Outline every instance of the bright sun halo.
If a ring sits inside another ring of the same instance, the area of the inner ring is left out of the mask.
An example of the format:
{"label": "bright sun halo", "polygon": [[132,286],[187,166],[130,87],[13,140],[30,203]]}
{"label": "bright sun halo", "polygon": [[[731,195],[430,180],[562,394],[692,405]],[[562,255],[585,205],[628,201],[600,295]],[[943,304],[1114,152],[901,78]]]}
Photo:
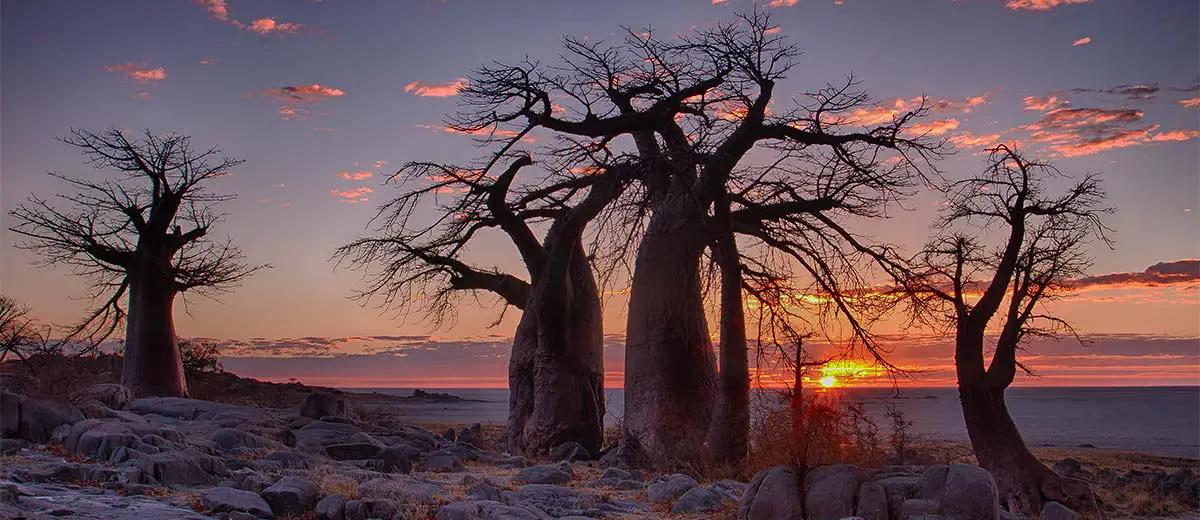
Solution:
{"label": "bright sun halo", "polygon": [[834,376],[826,376],[819,379],[819,382],[822,387],[829,388],[834,386],[838,382]]}

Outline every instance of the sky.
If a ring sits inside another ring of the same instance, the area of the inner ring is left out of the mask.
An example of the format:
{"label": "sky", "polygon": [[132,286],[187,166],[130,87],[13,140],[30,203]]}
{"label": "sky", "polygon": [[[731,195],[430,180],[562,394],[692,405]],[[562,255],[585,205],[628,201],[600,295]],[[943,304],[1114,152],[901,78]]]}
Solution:
{"label": "sky", "polygon": [[[7,211],[32,193],[49,197],[64,186],[45,173],[104,176],[83,163],[79,153],[54,139],[73,128],[173,131],[247,162],[210,187],[238,197],[223,207],[230,215],[216,233],[240,244],[251,262],[273,265],[217,300],[191,298],[175,307],[178,334],[222,344],[226,368],[252,377],[351,387],[504,387],[509,341],[519,316],[511,311],[494,327],[500,308],[487,299],[461,306],[456,320],[440,328],[350,298],[362,285],[361,275],[329,260],[335,248],[361,235],[378,205],[398,193],[383,181],[405,161],[467,162],[482,155],[472,138],[444,131],[444,118],[456,111],[456,88],[474,67],[493,61],[557,57],[562,37],[616,38],[624,25],[666,36],[709,26],[755,8],[750,0],[688,0],[585,2],[558,0],[202,0],[85,2],[14,0],[0,3],[0,205],[5,211],[0,241],[0,291],[28,305],[47,323],[69,324],[84,315],[86,282],[63,268],[38,267],[31,252],[18,249]],[[958,149],[937,165],[952,180],[982,169],[981,146],[1003,140],[1052,161],[1067,174],[1101,173],[1108,192],[1115,248],[1094,247],[1094,277],[1078,292],[1054,304],[1054,311],[1075,323],[1090,343],[1034,344],[1026,361],[1039,375],[1018,379],[1021,385],[1200,385],[1200,72],[1200,4],[1194,1],[1072,0],[775,0],[758,4],[804,53],[778,91],[783,101],[854,74],[876,104],[863,115],[888,119],[923,95],[938,103],[926,123]],[[950,339],[930,331],[892,331],[890,360],[916,374],[904,384],[953,385]],[[915,249],[929,236],[937,200],[921,200],[862,232]],[[619,289],[605,298],[606,385],[620,387],[625,302]],[[515,251],[501,239],[486,239],[469,252],[481,264],[522,273]]]}

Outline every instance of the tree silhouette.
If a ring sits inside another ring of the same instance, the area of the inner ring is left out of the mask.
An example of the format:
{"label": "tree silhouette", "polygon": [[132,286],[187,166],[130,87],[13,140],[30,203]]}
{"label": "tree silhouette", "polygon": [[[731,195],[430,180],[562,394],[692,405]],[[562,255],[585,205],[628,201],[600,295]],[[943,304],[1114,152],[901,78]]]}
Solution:
{"label": "tree silhouette", "polygon": [[[670,40],[629,29],[621,42],[566,40],[563,60],[549,65],[531,59],[514,65],[496,63],[476,70],[460,94],[467,106],[452,122],[455,132],[552,136],[555,150],[579,166],[595,157],[631,154],[652,167],[641,169],[633,190],[601,218],[593,251],[605,284],[632,261],[626,344],[623,456],[634,462],[687,461],[709,452],[737,460],[744,454],[749,380],[740,280],[779,280],[793,261],[818,278],[818,288],[848,309],[837,291],[857,252],[844,241],[841,219],[876,216],[916,184],[918,168],[938,152],[939,145],[909,126],[928,111],[923,107],[896,115],[885,123],[867,127],[860,112],[871,104],[853,82],[807,94],[790,108],[770,108],[776,84],[792,70],[798,51],[779,36],[765,13],[759,12]],[[708,254],[722,266],[720,381],[704,312],[702,258]],[[843,259],[825,257],[839,251],[852,253]],[[737,237],[756,244],[741,248]]]}
{"label": "tree silhouette", "polygon": [[[122,382],[138,395],[187,396],[187,388],[176,343],[172,309],[176,294],[191,292],[212,296],[229,288],[267,265],[247,266],[240,250],[227,241],[217,243],[209,239],[212,228],[225,216],[214,211],[215,205],[234,196],[208,193],[206,183],[228,173],[243,161],[221,157],[216,149],[197,152],[190,147],[190,138],[173,134],[162,136],[147,131],[132,141],[120,130],[110,129],[100,133],[74,129],[62,141],[79,149],[94,168],[115,170],[120,174],[101,180],[72,178],[51,171],[50,175],[67,183],[70,190],[57,196],[65,208],[33,195],[9,213],[16,223],[12,230],[28,239],[18,246],[39,253],[45,265],[65,265],[92,281],[91,295],[99,303],[69,336],[98,344],[124,325],[126,335]],[[122,304],[128,298],[128,312]]]}
{"label": "tree silhouette", "polygon": [[[367,287],[358,294],[363,299],[379,298],[384,306],[412,307],[415,302],[436,327],[452,315],[461,295],[483,291],[498,295],[504,304],[522,310],[511,353],[509,373],[510,407],[506,440],[509,451],[543,454],[563,442],[575,441],[597,455],[602,441],[604,408],[601,300],[583,245],[585,225],[622,192],[637,165],[623,164],[616,159],[607,164],[590,163],[593,170],[590,176],[566,179],[562,170],[547,163],[534,170],[531,156],[512,152],[521,137],[507,139],[481,169],[417,162],[407,164],[390,180],[397,180],[403,193],[381,207],[374,221],[373,234],[341,247],[334,255],[367,273]],[[473,266],[464,257],[472,243],[487,229],[501,230],[514,244],[526,268],[525,277]],[[437,216],[432,223],[422,223],[413,216],[426,206],[434,207]],[[513,186],[519,171],[528,175],[539,170],[545,173],[523,187]],[[494,175],[491,170],[507,158],[512,161],[504,171]],[[539,241],[532,226],[550,224]]]}
{"label": "tree silhouette", "polygon": [[[1056,196],[1052,187],[1065,177],[1050,164],[1033,160],[1003,143],[989,150],[988,166],[981,175],[953,183],[944,212],[936,224],[941,233],[916,257],[904,285],[919,320],[955,330],[955,363],[962,408],[972,446],[979,463],[996,477],[1001,495],[1011,511],[1037,515],[1046,500],[1065,502],[1074,507],[1095,505],[1086,482],[1057,476],[1029,451],[1007,409],[1004,397],[1018,370],[1028,370],[1017,357],[1032,338],[1066,335],[1079,338],[1069,323],[1049,313],[1043,305],[1069,289],[1069,281],[1083,275],[1092,262],[1085,249],[1094,238],[1109,243],[1101,217],[1112,211],[1102,205],[1105,196],[1098,177],[1090,174],[1070,184]],[[985,348],[990,334],[997,333],[990,361],[985,364]],[[986,242],[984,231],[1005,235],[1000,244]]]}

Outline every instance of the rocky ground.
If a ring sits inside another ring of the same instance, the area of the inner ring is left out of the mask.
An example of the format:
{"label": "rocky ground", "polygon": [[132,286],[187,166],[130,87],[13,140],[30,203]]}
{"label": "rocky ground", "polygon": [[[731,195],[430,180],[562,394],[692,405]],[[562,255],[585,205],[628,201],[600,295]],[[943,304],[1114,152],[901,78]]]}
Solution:
{"label": "rocky ground", "polygon": [[[864,470],[850,466],[825,466],[801,475],[790,467],[762,470],[749,484],[730,480],[702,483],[683,473],[654,475],[607,466],[573,443],[560,446],[546,460],[532,460],[479,448],[488,444],[478,426],[437,433],[377,416],[364,417],[349,413],[337,394],[314,392],[297,408],[265,408],[181,398],[133,399],[123,386],[102,383],[77,393],[71,404],[0,392],[4,439],[0,467],[0,518],[65,518],[126,519],[225,518],[507,520],[610,518],[746,519],[765,520],[838,519],[856,515],[866,520],[1013,519],[997,507],[993,477],[978,467],[962,464]],[[1193,475],[1170,475],[1172,487],[1197,490]],[[1050,507],[1041,518],[1069,520],[1076,515],[1063,507]]]}

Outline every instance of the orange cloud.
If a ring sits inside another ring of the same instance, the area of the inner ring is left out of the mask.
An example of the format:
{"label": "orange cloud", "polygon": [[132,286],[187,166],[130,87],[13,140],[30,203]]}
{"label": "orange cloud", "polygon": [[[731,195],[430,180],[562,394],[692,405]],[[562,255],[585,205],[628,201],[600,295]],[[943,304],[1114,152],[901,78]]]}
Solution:
{"label": "orange cloud", "polygon": [[1065,100],[1061,100],[1055,96],[1051,96],[1047,98],[1042,98],[1034,96],[1026,96],[1024,99],[1024,106],[1025,110],[1045,111],[1068,107],[1070,103]]}
{"label": "orange cloud", "polygon": [[1200,108],[1200,97],[1192,98],[1180,100],[1179,103],[1185,107],[1196,108]]}
{"label": "orange cloud", "polygon": [[798,0],[771,0],[768,4],[769,7],[790,7],[795,6],[798,2]]}
{"label": "orange cloud", "polygon": [[766,34],[776,34],[780,32],[781,32],[781,28],[777,26],[766,29],[764,32]]}
{"label": "orange cloud", "polygon": [[1073,42],[1072,46],[1079,46],[1088,44],[1092,41],[1090,37],[1084,37],[1079,39],[1078,39]]}
{"label": "orange cloud", "polygon": [[921,135],[942,135],[957,128],[960,124],[957,119],[950,118],[941,120],[931,121],[927,123],[920,123],[909,126],[908,131],[914,134]]}
{"label": "orange cloud", "polygon": [[412,82],[404,86],[405,92],[411,92],[415,95],[423,97],[449,97],[456,96],[459,90],[466,86],[467,78],[457,78],[455,81],[446,83],[427,83],[419,81]]}
{"label": "orange cloud", "polygon": [[368,200],[367,195],[371,194],[374,190],[368,187],[360,187],[348,190],[331,190],[331,194],[336,197],[340,198],[343,202],[350,203],[366,202]]}
{"label": "orange cloud", "polygon": [[167,76],[164,66],[160,67],[148,68],[144,62],[135,64],[136,63],[128,62],[123,64],[109,65],[103,69],[107,72],[119,72],[136,81],[145,82],[155,82],[164,80]]}
{"label": "orange cloud", "polygon": [[1089,3],[1093,0],[1010,0],[1006,3],[1006,7],[1013,10],[1021,9],[1042,11],[1051,9],[1060,5]]}
{"label": "orange cloud", "polygon": [[343,171],[338,174],[342,179],[358,181],[359,180],[363,180],[373,177],[373,172],[367,170],[355,172]]}
{"label": "orange cloud", "polygon": [[958,148],[966,148],[979,149],[989,147],[999,142],[1002,134],[979,135],[975,135],[970,132],[962,132],[949,138],[949,142]]}
{"label": "orange cloud", "polygon": [[1194,138],[1200,137],[1200,130],[1174,130],[1155,134],[1151,139],[1151,141],[1185,141]]}
{"label": "orange cloud", "polygon": [[958,99],[945,99],[926,96],[907,99],[897,98],[889,104],[883,104],[872,107],[854,109],[842,122],[870,126],[892,123],[894,119],[905,112],[915,110],[923,104],[932,110],[943,113],[970,113],[974,108],[988,103],[987,99],[990,93],[977,96],[970,96]]}
{"label": "orange cloud", "polygon": [[289,34],[294,34],[304,27],[304,24],[277,21],[273,18],[268,17],[255,20],[250,24],[245,26],[246,29],[262,35],[266,35],[274,33]]}

